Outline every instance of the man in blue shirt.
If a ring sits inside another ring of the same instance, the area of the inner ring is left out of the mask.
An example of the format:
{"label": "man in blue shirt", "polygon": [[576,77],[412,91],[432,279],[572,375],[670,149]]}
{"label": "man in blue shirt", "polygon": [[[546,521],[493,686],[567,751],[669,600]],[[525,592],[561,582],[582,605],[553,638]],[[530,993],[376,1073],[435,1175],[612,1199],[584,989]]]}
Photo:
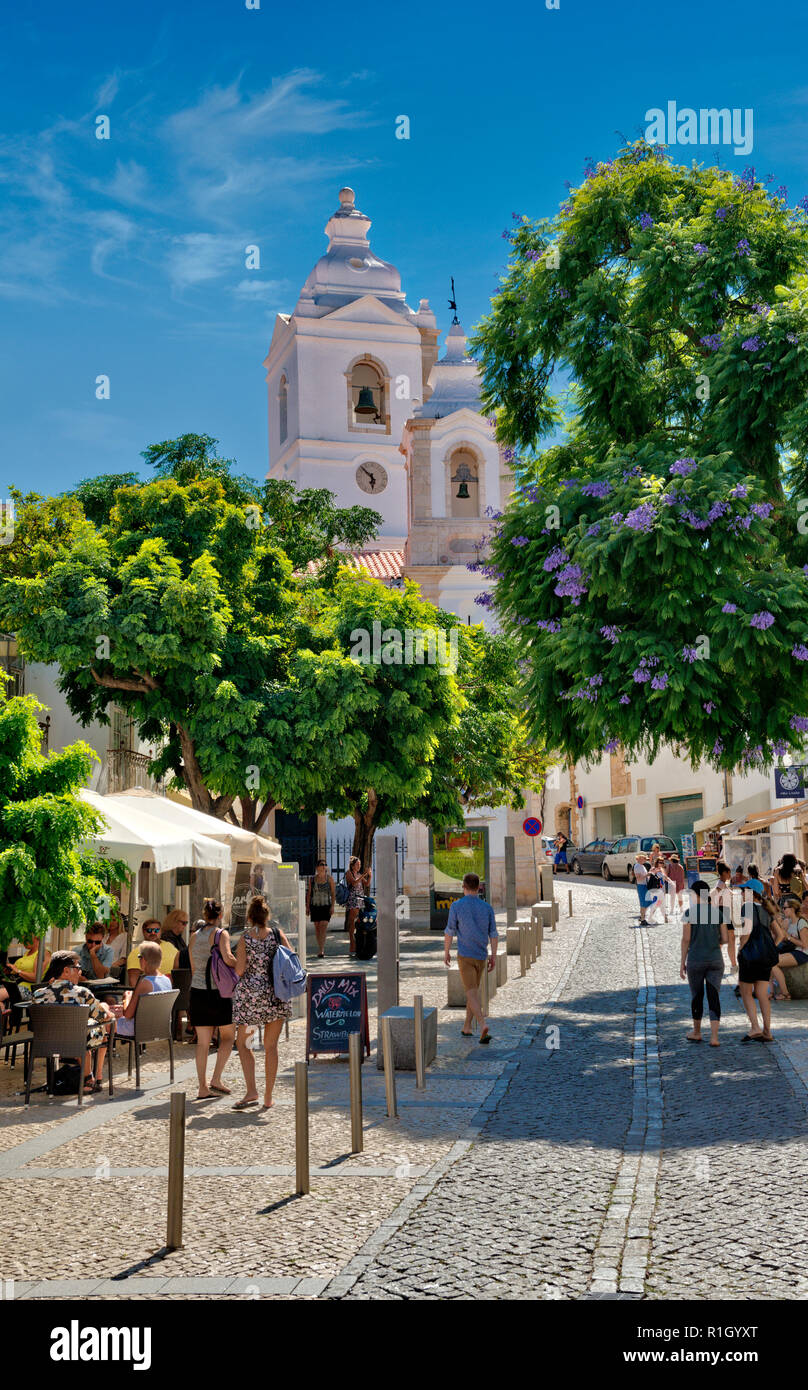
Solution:
{"label": "man in blue shirt", "polygon": [[111,966],[114,960],[114,953],[111,947],[104,945],[104,926],[100,922],[86,928],[85,943],[77,953],[80,964],[82,981],[87,980],[103,979],[109,976]]}
{"label": "man in blue shirt", "polygon": [[[457,935],[457,963],[466,996],[466,1015],[462,1036],[471,1036],[471,1020],[477,1018],[480,1028],[480,1044],[488,1044],[492,1038],[481,1008],[480,986],[486,965],[489,971],[494,970],[498,939],[495,916],[491,905],[479,897],[480,878],[475,873],[467,873],[463,880],[464,897],[451,903],[445,934],[445,965],[451,964],[450,947],[453,936]],[[491,940],[491,955],[487,952]]]}

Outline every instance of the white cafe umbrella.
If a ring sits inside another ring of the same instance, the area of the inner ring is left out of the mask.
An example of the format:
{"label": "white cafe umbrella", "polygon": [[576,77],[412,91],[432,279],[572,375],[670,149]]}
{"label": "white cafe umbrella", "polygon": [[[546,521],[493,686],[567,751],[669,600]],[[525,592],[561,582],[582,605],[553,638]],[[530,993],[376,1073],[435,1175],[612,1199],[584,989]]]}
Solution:
{"label": "white cafe umbrella", "polygon": [[195,830],[174,828],[139,807],[94,792],[83,788],[79,796],[103,816],[105,827],[85,843],[102,857],[122,859],[135,874],[143,861],[153,865],[156,874],[183,867],[193,867],[226,871],[230,866],[230,853],[227,846]]}
{"label": "white cafe umbrella", "polygon": [[179,830],[192,830],[222,842],[229,847],[234,862],[260,863],[281,862],[281,848],[277,841],[236,825],[145,789],[134,788],[125,792],[112,794],[104,800],[135,807]]}

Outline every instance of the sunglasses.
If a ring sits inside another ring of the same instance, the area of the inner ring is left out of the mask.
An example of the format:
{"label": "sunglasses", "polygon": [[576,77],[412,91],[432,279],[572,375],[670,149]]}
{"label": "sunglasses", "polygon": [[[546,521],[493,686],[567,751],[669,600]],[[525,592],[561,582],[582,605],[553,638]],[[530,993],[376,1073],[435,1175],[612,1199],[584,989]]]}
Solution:
{"label": "sunglasses", "polygon": [[144,928],[144,935],[159,935],[160,928]]}
{"label": "sunglasses", "polygon": [[103,938],[87,938],[87,944],[91,946],[94,945],[99,945],[103,944]]}

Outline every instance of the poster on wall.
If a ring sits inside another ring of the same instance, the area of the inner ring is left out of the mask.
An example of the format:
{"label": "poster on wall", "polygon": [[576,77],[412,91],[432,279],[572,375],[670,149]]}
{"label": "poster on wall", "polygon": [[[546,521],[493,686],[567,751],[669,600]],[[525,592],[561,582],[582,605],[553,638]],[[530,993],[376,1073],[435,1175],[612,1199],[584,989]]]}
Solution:
{"label": "poster on wall", "polygon": [[486,898],[489,875],[489,832],[487,827],[465,827],[457,830],[438,833],[430,832],[430,929],[437,931],[445,930],[451,903],[464,895],[462,881],[465,873],[474,872],[480,877],[480,896]]}

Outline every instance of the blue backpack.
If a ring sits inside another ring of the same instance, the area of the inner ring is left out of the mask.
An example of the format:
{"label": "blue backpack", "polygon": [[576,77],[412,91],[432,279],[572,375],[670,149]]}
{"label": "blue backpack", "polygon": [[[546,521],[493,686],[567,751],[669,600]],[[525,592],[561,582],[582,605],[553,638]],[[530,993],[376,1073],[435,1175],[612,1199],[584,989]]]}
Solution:
{"label": "blue backpack", "polygon": [[335,887],[335,897],[336,903],[340,906],[346,906],[348,899],[349,889],[344,876],[340,878]]}
{"label": "blue backpack", "polygon": [[287,1002],[305,992],[307,985],[307,976],[296,953],[282,944],[277,930],[273,929],[275,933],[277,947],[272,963],[274,992],[279,1001]]}

